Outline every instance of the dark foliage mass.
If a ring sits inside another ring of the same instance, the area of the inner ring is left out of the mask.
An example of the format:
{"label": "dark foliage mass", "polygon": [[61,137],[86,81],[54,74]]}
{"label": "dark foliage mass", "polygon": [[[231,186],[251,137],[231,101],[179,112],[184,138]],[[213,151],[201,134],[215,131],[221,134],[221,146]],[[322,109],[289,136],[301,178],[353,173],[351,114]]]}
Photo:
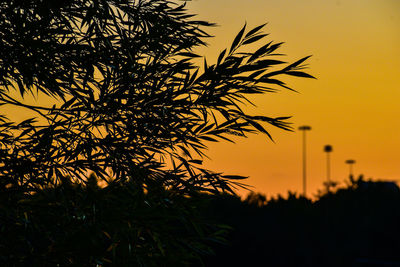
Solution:
{"label": "dark foliage mass", "polygon": [[[205,245],[210,240],[218,241],[224,229],[209,224],[196,215],[194,202],[198,193],[233,192],[232,187],[241,185],[239,176],[216,173],[203,167],[201,163],[208,143],[259,132],[271,137],[265,127],[269,125],[290,131],[287,117],[272,118],[262,115],[250,115],[242,109],[249,95],[272,92],[280,88],[291,89],[279,78],[283,75],[313,78],[302,70],[308,56],[289,64],[277,59],[277,50],[283,43],[266,42],[261,25],[248,31],[244,25],[227,49],[223,50],[212,65],[203,58],[201,66],[195,65],[200,56],[194,53],[196,47],[205,45],[205,39],[210,37],[204,29],[213,24],[195,19],[180,1],[152,0],[1,0],[0,6],[0,105],[11,111],[15,108],[23,109],[30,118],[23,121],[12,121],[6,113],[0,115],[0,264],[4,266],[87,266],[106,265],[125,266],[131,264],[141,266],[185,265],[209,252]],[[26,97],[38,98],[45,96],[54,102],[27,102]],[[259,48],[250,52],[245,47],[260,42]]]}
{"label": "dark foliage mass", "polygon": [[[223,242],[222,236],[224,228],[210,223],[199,214],[198,210],[204,205],[204,201],[197,201],[192,197],[189,201],[162,188],[145,196],[133,183],[111,183],[102,189],[96,185],[96,178],[92,175],[87,186],[65,182],[52,189],[47,189],[30,196],[25,196],[12,206],[0,206],[1,223],[0,266],[186,266],[201,261],[200,255],[206,255],[212,253],[208,243]],[[11,203],[6,194],[2,195],[1,203]]]}
{"label": "dark foliage mass", "polygon": [[[2,183],[21,186],[29,190],[56,183],[63,175],[80,180],[91,170],[103,179],[111,177],[116,180],[132,179],[141,187],[146,187],[149,180],[158,180],[172,189],[181,190],[200,189],[229,190],[229,183],[236,177],[217,174],[202,168],[199,164],[206,148],[205,141],[215,141],[252,132],[268,133],[261,124],[266,123],[285,129],[291,129],[285,119],[246,115],[240,106],[248,94],[258,94],[274,91],[270,86],[287,87],[277,76],[284,74],[305,77],[313,77],[299,70],[307,57],[278,69],[270,69],[285,62],[271,58],[282,43],[267,42],[254,52],[246,52],[241,48],[263,39],[260,26],[246,32],[245,26],[237,35],[230,48],[223,51],[215,64],[208,64],[205,59],[202,68],[193,64],[193,59],[200,56],[193,53],[193,49],[204,44],[203,39],[210,36],[200,28],[213,25],[203,21],[191,20],[184,7],[165,0],[86,1],[80,0],[50,1],[1,1],[0,9],[0,104],[22,107],[37,113],[37,117],[18,123],[9,121],[3,116],[0,121],[1,141],[1,166]],[[53,106],[34,106],[22,102],[12,94],[13,88],[22,94],[49,95],[56,99]]]}
{"label": "dark foliage mass", "polygon": [[342,266],[372,267],[385,266],[400,266],[400,228],[400,190],[397,184],[390,182],[382,182],[364,181],[361,176],[359,180],[354,180],[345,188],[321,195],[314,201],[291,194],[286,198],[279,197],[266,202],[263,194],[254,194],[242,202],[238,197],[224,195],[214,198],[212,203],[206,211],[207,216],[214,218],[218,222],[231,225],[233,229],[227,237],[228,245],[222,245],[215,247],[216,255],[210,256],[206,262],[206,266],[306,266],[310,267],[325,266],[331,267]]}

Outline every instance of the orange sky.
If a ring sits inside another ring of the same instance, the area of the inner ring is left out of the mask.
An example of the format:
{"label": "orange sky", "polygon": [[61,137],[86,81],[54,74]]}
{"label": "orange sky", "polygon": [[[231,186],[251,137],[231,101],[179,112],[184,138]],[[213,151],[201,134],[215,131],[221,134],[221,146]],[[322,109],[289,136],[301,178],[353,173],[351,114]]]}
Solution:
{"label": "orange sky", "polygon": [[[314,55],[309,61],[310,67],[308,72],[316,76],[317,80],[296,78],[284,79],[287,83],[300,93],[295,93],[286,91],[256,97],[257,112],[268,116],[280,116],[293,115],[291,121],[296,129],[299,125],[306,124],[312,126],[313,130],[308,133],[308,191],[310,196],[322,188],[322,184],[326,177],[326,156],[323,151],[324,145],[329,144],[333,146],[332,158],[332,179],[342,183],[348,177],[348,167],[344,162],[348,159],[356,159],[355,174],[363,174],[368,177],[400,181],[400,108],[398,104],[400,100],[400,1],[396,0],[258,0],[195,0],[188,3],[188,7],[191,12],[199,14],[198,18],[217,23],[219,26],[208,30],[215,37],[208,40],[209,47],[198,49],[199,53],[206,56],[210,62],[216,59],[218,53],[230,44],[235,35],[246,21],[249,28],[268,22],[265,31],[271,34],[267,40],[284,41],[285,45],[280,51],[288,55],[285,60],[292,61],[308,55]],[[269,142],[264,135],[253,135],[246,139],[238,139],[236,144],[222,143],[210,144],[209,155],[212,159],[206,162],[206,166],[212,170],[251,176],[246,183],[255,187],[254,190],[265,193],[269,196],[279,193],[284,195],[288,190],[302,192],[301,133],[297,131],[292,133],[270,128],[276,143]]]}

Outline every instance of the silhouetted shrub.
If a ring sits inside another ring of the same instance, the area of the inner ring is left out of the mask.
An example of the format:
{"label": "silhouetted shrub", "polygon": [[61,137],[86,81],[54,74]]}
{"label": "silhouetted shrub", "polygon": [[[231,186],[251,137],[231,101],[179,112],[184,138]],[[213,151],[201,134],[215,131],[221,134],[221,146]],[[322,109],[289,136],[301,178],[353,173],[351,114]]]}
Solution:
{"label": "silhouetted shrub", "polygon": [[222,242],[223,229],[214,224],[209,224],[207,220],[199,215],[198,211],[205,199],[193,197],[188,199],[159,187],[158,195],[141,192],[133,183],[112,183],[103,188],[97,187],[93,182],[87,186],[67,183],[29,195],[23,196],[19,199],[2,202],[0,209],[1,224],[0,229],[0,266],[97,266],[177,266],[189,265],[201,261],[200,255],[212,253],[207,243]]}

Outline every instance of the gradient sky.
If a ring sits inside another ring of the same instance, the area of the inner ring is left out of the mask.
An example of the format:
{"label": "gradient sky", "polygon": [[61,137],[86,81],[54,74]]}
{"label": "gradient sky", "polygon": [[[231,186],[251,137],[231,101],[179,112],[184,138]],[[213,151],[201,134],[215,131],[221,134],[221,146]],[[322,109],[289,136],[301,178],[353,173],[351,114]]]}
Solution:
{"label": "gradient sky", "polygon": [[[354,171],[356,175],[363,174],[368,178],[400,181],[400,1],[396,0],[248,0],[195,0],[188,3],[189,12],[198,14],[198,18],[217,23],[218,27],[208,29],[214,38],[208,40],[209,47],[197,50],[200,54],[206,56],[209,62],[214,62],[219,52],[230,45],[235,35],[246,21],[249,28],[268,22],[264,32],[270,33],[266,41],[286,42],[279,52],[286,54],[285,60],[292,61],[308,55],[314,55],[309,61],[309,73],[316,76],[317,80],[297,78],[284,79],[297,93],[283,91],[254,98],[258,108],[250,111],[269,116],[294,116],[291,120],[295,129],[302,124],[310,125],[313,129],[308,134],[308,191],[310,196],[323,188],[322,184],[326,179],[326,156],[322,148],[327,144],[334,146],[331,155],[332,179],[342,183],[348,178],[349,168],[344,161],[348,159],[355,159]],[[302,141],[300,132],[287,132],[269,127],[276,143],[270,142],[264,135],[252,135],[246,139],[237,139],[236,144],[223,143],[211,143],[209,149],[210,160],[206,160],[206,166],[212,170],[251,176],[245,183],[268,195],[285,194],[289,191],[302,192]]]}
{"label": "gradient sky", "polygon": [[[288,56],[279,59],[291,62],[311,54],[307,72],[315,76],[317,80],[287,77],[281,78],[300,93],[282,91],[253,98],[257,108],[249,108],[249,112],[270,116],[293,116],[291,120],[295,129],[304,124],[312,126],[312,131],[308,132],[308,188],[309,196],[316,194],[318,189],[323,189],[322,183],[326,180],[326,156],[322,148],[327,144],[334,146],[331,154],[332,180],[343,183],[347,179],[349,170],[344,160],[355,159],[354,173],[363,174],[368,178],[400,181],[400,96],[400,0],[213,0],[191,0],[187,5],[189,12],[198,14],[197,18],[217,23],[218,27],[209,28],[208,32],[216,37],[207,40],[209,46],[198,49],[198,53],[207,57],[207,62],[215,62],[220,51],[229,46],[236,34],[246,22],[249,29],[267,22],[264,32],[271,34],[264,41],[286,42],[280,51]],[[251,176],[245,182],[256,191],[270,195],[285,194],[289,191],[302,192],[302,137],[300,131],[290,132],[268,127],[276,143],[271,142],[265,135],[251,135],[246,139],[236,139],[236,144],[222,142],[209,144],[208,154],[211,160],[205,160],[206,167],[214,171]],[[7,114],[11,118],[15,116],[17,121],[29,117],[29,113],[17,109]],[[243,196],[247,191],[240,190]]]}

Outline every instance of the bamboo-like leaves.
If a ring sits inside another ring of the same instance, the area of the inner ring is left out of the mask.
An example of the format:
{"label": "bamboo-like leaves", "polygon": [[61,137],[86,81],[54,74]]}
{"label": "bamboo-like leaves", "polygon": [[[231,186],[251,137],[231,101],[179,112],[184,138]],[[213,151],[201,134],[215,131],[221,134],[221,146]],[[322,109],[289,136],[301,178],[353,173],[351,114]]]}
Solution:
{"label": "bamboo-like leaves", "polygon": [[[155,180],[175,174],[174,188],[183,188],[185,192],[206,190],[232,192],[232,187],[242,177],[215,173],[201,168],[201,158],[206,156],[207,142],[230,141],[258,132],[265,134],[272,140],[268,127],[272,126],[287,130],[291,129],[286,117],[272,118],[265,116],[250,116],[244,107],[249,95],[266,93],[282,88],[290,88],[277,76],[286,75],[313,78],[308,74],[300,71],[308,57],[303,58],[291,64],[273,57],[282,43],[264,42],[267,35],[261,31],[266,24],[258,26],[246,32],[246,24],[241,28],[229,47],[220,53],[214,65],[204,57],[203,69],[195,65],[195,59],[199,57],[194,48],[205,44],[204,39],[210,36],[200,27],[214,25],[208,22],[191,20],[192,16],[184,8],[162,0],[95,1],[91,4],[76,0],[65,2],[44,16],[48,18],[46,27],[37,27],[37,16],[23,18],[23,23],[34,30],[24,33],[20,21],[15,21],[13,1],[0,6],[1,18],[10,20],[12,24],[0,24],[0,34],[5,39],[0,44],[0,86],[15,82],[21,96],[34,89],[60,100],[52,107],[28,105],[8,98],[6,87],[0,90],[0,104],[15,105],[35,111],[41,118],[36,122],[29,120],[19,124],[5,120],[0,120],[1,148],[0,176],[7,177],[16,172],[15,162],[29,162],[29,167],[17,172],[31,188],[43,187],[56,183],[58,178],[68,175],[77,180],[85,180],[84,174],[92,170],[103,180],[136,180],[138,186],[146,188]],[[261,43],[260,48],[252,52],[243,50],[249,45]],[[33,5],[29,12],[36,14],[45,11]],[[32,54],[28,62],[23,60],[27,54]],[[165,178],[165,187],[172,182]],[[44,38],[36,38],[35,31]],[[22,10],[27,7],[17,5]]]}
{"label": "bamboo-like leaves", "polygon": [[243,27],[238,33],[234,39],[231,45],[229,52],[230,54],[237,48],[239,44],[242,39],[242,38],[245,31],[246,25],[246,23]]}
{"label": "bamboo-like leaves", "polygon": [[252,37],[257,35],[262,28],[265,27],[266,23],[264,24],[260,24],[262,25],[257,26],[251,30],[246,34],[244,39],[246,40]]}

